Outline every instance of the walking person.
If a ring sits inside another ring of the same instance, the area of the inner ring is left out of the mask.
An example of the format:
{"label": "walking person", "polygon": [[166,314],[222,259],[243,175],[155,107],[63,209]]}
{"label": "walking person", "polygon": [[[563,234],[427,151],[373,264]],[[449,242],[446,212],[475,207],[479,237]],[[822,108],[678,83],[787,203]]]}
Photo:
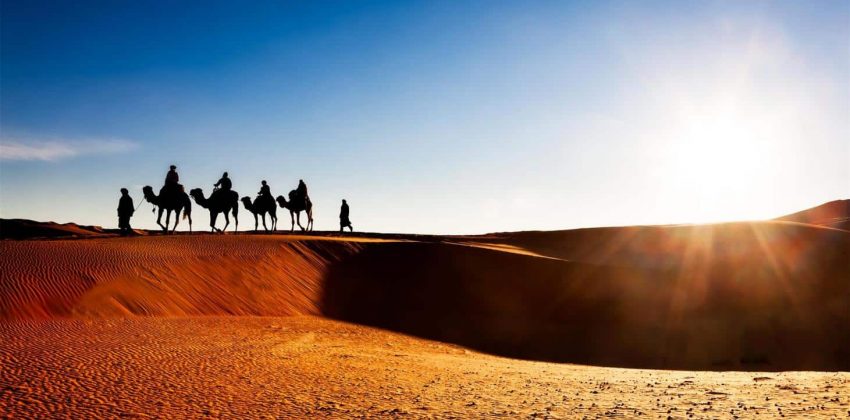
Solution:
{"label": "walking person", "polygon": [[353,232],[353,227],[349,218],[349,207],[346,200],[343,198],[339,217],[340,219],[340,232],[343,232],[344,228],[347,227],[350,229],[350,232]]}
{"label": "walking person", "polygon": [[117,210],[119,221],[120,235],[129,235],[132,231],[130,224],[130,220],[135,210],[132,198],[129,195],[127,188],[121,188],[121,196]]}

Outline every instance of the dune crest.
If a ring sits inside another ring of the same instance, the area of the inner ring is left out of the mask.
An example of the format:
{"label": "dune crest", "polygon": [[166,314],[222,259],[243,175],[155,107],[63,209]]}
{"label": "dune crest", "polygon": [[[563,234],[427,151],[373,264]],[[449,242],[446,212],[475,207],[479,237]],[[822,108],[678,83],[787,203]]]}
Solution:
{"label": "dune crest", "polygon": [[62,224],[51,222],[41,222],[25,219],[0,219],[0,239],[20,239],[43,238],[91,237],[106,236],[106,231],[99,226],[86,226],[69,223]]}
{"label": "dune crest", "polygon": [[831,201],[815,207],[774,219],[777,220],[788,221],[826,226],[846,230],[850,230],[850,199]]}

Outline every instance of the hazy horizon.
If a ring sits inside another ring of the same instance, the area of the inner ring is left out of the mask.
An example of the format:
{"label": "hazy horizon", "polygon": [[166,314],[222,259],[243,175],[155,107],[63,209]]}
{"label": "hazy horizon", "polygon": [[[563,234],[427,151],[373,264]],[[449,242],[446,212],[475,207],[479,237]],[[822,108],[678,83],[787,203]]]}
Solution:
{"label": "hazy horizon", "polygon": [[[2,2],[0,32],[0,216],[115,227],[119,188],[127,187],[138,205],[143,185],[161,186],[169,164],[177,164],[183,185],[209,192],[223,171],[228,171],[240,196],[254,196],[265,178],[276,195],[287,193],[302,178],[309,184],[317,230],[337,230],[340,199],[348,199],[355,230],[445,234],[643,224],[695,223],[773,218],[850,195],[850,2],[806,2],[510,3],[461,2],[267,3],[247,9],[223,2],[175,6],[153,3],[73,5],[36,2]],[[131,220],[135,228],[155,228],[155,218],[146,202]],[[208,230],[207,210],[193,204],[194,230]],[[240,231],[253,227],[253,217],[240,205]],[[278,209],[279,228],[289,228],[288,212]]]}

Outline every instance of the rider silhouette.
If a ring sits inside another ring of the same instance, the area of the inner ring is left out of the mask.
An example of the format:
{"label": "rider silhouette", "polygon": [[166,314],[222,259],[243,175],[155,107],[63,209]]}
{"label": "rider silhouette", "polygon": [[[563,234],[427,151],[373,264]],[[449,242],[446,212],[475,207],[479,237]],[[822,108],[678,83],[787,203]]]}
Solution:
{"label": "rider silhouette", "polygon": [[274,199],[270,191],[270,186],[268,185],[266,180],[262,180],[261,183],[261,188],[259,192],[258,193],[258,199],[265,200],[270,200],[273,202]]}
{"label": "rider silhouette", "polygon": [[160,195],[173,198],[177,196],[181,191],[182,187],[179,183],[179,176],[176,170],[178,168],[174,165],[171,165],[169,170],[165,178],[164,185],[160,191]]}
{"label": "rider silhouette", "polygon": [[262,180],[264,181],[261,181],[261,188],[259,192],[258,191],[258,196],[264,197],[266,196],[271,197],[271,194],[269,185],[268,185],[266,180]]}
{"label": "rider silhouette", "polygon": [[232,182],[228,175],[228,173],[224,172],[221,178],[214,185],[214,189],[212,194],[211,199],[219,197],[222,193],[232,190]]}
{"label": "rider silhouette", "polygon": [[165,178],[165,182],[164,183],[166,187],[172,188],[176,188],[179,184],[179,176],[176,171],[177,167],[171,164],[170,169]]}
{"label": "rider silhouette", "polygon": [[228,191],[232,189],[232,183],[229,177],[227,172],[224,172],[222,176],[216,184],[214,184],[214,187],[218,188],[225,191]]}
{"label": "rider silhouette", "polygon": [[298,195],[302,200],[306,201],[306,200],[308,196],[307,187],[302,178],[301,180],[300,178],[298,187],[297,187],[296,191]]}

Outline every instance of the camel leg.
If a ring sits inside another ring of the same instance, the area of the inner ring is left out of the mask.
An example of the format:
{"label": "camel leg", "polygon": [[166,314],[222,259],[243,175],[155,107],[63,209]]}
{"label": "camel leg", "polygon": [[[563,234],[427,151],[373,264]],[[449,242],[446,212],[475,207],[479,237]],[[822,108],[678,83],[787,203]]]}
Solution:
{"label": "camel leg", "polygon": [[157,224],[165,231],[167,231],[167,227],[163,226],[161,222],[161,217],[164,210],[162,207],[159,207],[157,220]]}
{"label": "camel leg", "polygon": [[215,225],[217,217],[217,213],[210,211],[210,222],[211,230],[213,233],[217,231]]}
{"label": "camel leg", "polygon": [[179,207],[176,211],[175,209],[175,224],[171,231],[173,234],[176,230],[177,225],[178,226],[180,218],[181,209]]}
{"label": "camel leg", "polygon": [[167,209],[169,210],[166,210],[166,219],[164,229],[166,233],[168,233],[170,222],[171,209]]}
{"label": "camel leg", "polygon": [[295,220],[294,216],[294,212],[290,211],[291,221],[291,232],[294,231]]}
{"label": "camel leg", "polygon": [[258,231],[258,218],[257,213],[253,213],[253,215],[255,219],[255,228],[254,230],[255,232]]}
{"label": "camel leg", "polygon": [[229,216],[227,211],[223,212],[225,219],[226,222],[224,228],[220,231],[223,233],[225,233],[227,228],[229,225]]}
{"label": "camel leg", "polygon": [[307,230],[300,224],[300,212],[298,212],[296,216],[297,217],[297,221],[299,228],[303,231]]}
{"label": "camel leg", "polygon": [[262,220],[264,228],[264,231],[268,232],[268,229],[266,223],[266,215],[267,214],[263,213],[260,215],[262,216]]}

